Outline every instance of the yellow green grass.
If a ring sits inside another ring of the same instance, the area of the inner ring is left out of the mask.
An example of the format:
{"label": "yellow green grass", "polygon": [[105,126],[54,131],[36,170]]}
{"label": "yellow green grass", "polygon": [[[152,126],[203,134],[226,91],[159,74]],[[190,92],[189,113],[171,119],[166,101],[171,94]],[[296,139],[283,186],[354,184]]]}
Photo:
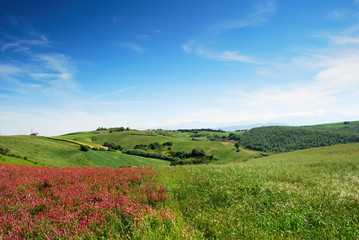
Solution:
{"label": "yellow green grass", "polygon": [[259,159],[222,165],[183,166],[163,168],[159,169],[158,181],[168,189],[170,194],[170,200],[166,202],[166,206],[172,209],[178,219],[186,224],[185,231],[195,239],[359,239],[359,144],[348,144],[300,151],[271,156]]}
{"label": "yellow green grass", "polygon": [[86,158],[98,166],[111,167],[124,167],[147,166],[154,166],[152,167],[161,166],[169,166],[170,162],[168,161],[158,159],[141,157],[132,155],[125,154],[118,152],[95,151],[89,151],[85,153]]}
{"label": "yellow green grass", "polygon": [[13,164],[17,165],[32,166],[43,166],[40,164],[36,164],[38,163],[31,162],[27,160],[15,157],[0,155],[0,163]]}

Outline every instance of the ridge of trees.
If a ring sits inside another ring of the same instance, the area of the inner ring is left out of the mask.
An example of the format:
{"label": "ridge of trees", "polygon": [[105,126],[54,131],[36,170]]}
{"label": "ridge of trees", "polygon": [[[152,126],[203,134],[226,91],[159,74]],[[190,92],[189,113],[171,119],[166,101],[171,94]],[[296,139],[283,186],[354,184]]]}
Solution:
{"label": "ridge of trees", "polygon": [[340,144],[359,142],[359,134],[339,131],[334,131],[323,129],[303,127],[272,126],[271,126],[254,128],[238,136],[238,143],[248,149],[259,151],[279,153],[311,148],[315,147],[319,147]]}
{"label": "ridge of trees", "polygon": [[179,129],[176,131],[183,132],[191,132],[196,133],[205,131],[210,132],[219,132],[221,133],[226,132],[220,129],[214,129],[206,128],[202,128],[200,129]]}
{"label": "ridge of trees", "polygon": [[131,129],[128,127],[124,128],[126,127],[115,127],[109,128],[99,127],[95,130],[98,131],[104,131],[109,130],[109,133],[118,132],[126,131],[130,131]]}
{"label": "ridge of trees", "polygon": [[192,164],[198,164],[209,163],[216,160],[213,155],[206,155],[205,150],[192,149],[192,151],[188,153],[183,151],[172,151],[171,148],[174,144],[171,142],[166,142],[162,144],[157,142],[146,145],[147,144],[140,144],[136,145],[133,149],[124,150],[123,152],[127,154],[135,155],[144,157],[155,158],[164,160],[171,161],[171,166],[177,165]]}

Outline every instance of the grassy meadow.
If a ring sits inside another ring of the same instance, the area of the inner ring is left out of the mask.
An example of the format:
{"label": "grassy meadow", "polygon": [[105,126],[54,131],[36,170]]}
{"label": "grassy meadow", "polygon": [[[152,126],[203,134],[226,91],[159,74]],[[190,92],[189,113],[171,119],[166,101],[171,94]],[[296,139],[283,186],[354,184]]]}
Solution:
{"label": "grassy meadow", "polygon": [[87,151],[89,152],[85,152],[85,155],[88,160],[92,162],[98,166],[109,167],[124,167],[145,166],[150,166],[154,167],[159,166],[167,166],[171,163],[170,162],[158,159],[135,156],[116,152],[96,151]]}
{"label": "grassy meadow", "polygon": [[250,161],[223,165],[183,166],[159,169],[158,181],[169,190],[170,198],[165,205],[175,212],[176,217],[187,224],[186,233],[196,239],[359,239],[359,144],[348,144],[282,154],[276,159],[276,155]]}
{"label": "grassy meadow", "polygon": [[[56,225],[56,229],[67,237],[90,239],[106,238],[113,239],[284,239],[359,239],[359,143],[341,144],[276,154],[250,150],[241,146],[237,152],[234,140],[228,140],[228,133],[216,132],[186,132],[157,130],[147,131],[131,131],[118,132],[98,131],[74,133],[53,138],[24,136],[0,136],[0,146],[9,149],[14,156],[0,155],[0,163],[34,166],[63,167],[82,167],[62,170],[64,168],[35,168],[31,169],[0,166],[0,177],[6,177],[8,186],[15,184],[25,184],[20,187],[10,187],[13,198],[29,201],[20,209],[26,213],[36,229],[41,229],[34,220],[40,210],[42,222],[53,221],[46,217],[52,211],[50,207],[44,207],[40,201],[54,201],[61,204],[61,184],[69,176],[74,182],[78,177],[75,172],[84,172],[80,180],[91,186],[101,179],[107,179],[106,173],[92,182],[92,176],[84,174],[92,169],[87,167],[112,167],[110,168],[95,168],[102,174],[111,169],[121,168],[124,172],[141,171],[151,172],[151,187],[145,190],[140,180],[129,180],[133,177],[129,173],[128,187],[118,192],[119,196],[142,200],[141,206],[125,201],[120,201],[121,210],[116,211],[117,205],[112,205],[111,215],[107,215],[105,208],[106,190],[111,195],[118,188],[113,181],[114,189],[98,185],[91,187],[82,186],[92,197],[83,199],[88,206],[95,205],[103,209],[94,215],[98,209],[86,209],[95,220],[100,216],[113,216],[105,219],[110,225],[109,230],[101,231],[102,225],[87,221],[87,213],[83,212],[64,214],[62,221],[68,225],[67,218],[75,219],[74,225],[83,232],[72,235],[68,232],[61,232],[61,226]],[[203,150],[208,154],[212,154],[219,159],[209,164],[175,166],[169,166],[170,161],[125,154],[120,151],[80,151],[80,145],[86,145],[90,147],[100,147],[106,142],[113,142],[127,148],[132,148],[138,144],[143,144],[173,142],[172,149],[176,151],[191,151],[194,147]],[[6,198],[8,189],[0,184],[0,191],[5,191],[2,196],[12,207],[0,210],[0,239],[8,239],[6,232],[14,228],[2,218],[2,213],[11,218],[13,209],[20,207],[11,200]],[[50,197],[30,203],[32,198],[21,198],[23,191],[31,191]],[[21,220],[16,231],[11,232],[20,236],[35,236],[27,232],[25,221]],[[56,171],[69,171],[75,175],[56,177]],[[13,177],[11,170],[21,174],[24,181],[18,181]],[[160,189],[160,199],[153,195],[151,189]],[[38,173],[51,171],[53,179]],[[79,201],[76,190],[71,189],[75,201]],[[142,215],[130,210],[137,208],[146,215]],[[116,220],[111,219],[117,211],[120,217]],[[341,128],[343,124],[333,124],[333,128]],[[47,235],[41,235],[38,230],[39,238],[46,239]],[[32,172],[36,175],[26,176],[27,172]],[[102,193],[100,199],[94,195]],[[71,224],[66,227],[71,232]],[[72,197],[62,200],[71,201]],[[129,190],[136,186],[136,191]]]}

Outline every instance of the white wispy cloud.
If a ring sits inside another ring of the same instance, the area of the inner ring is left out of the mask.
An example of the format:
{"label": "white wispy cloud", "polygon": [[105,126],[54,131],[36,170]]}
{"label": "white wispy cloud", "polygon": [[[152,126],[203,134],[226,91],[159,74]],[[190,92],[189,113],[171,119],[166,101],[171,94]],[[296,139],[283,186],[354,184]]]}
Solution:
{"label": "white wispy cloud", "polygon": [[118,94],[129,90],[134,88],[136,87],[126,87],[128,88],[123,88],[118,90],[106,93],[101,94],[93,97],[90,99],[98,99],[109,96],[116,95]]}
{"label": "white wispy cloud", "polygon": [[[270,15],[277,9],[277,3],[273,0],[264,0],[261,5],[256,5],[254,9],[248,16],[233,20],[229,21],[223,21],[219,23],[207,27],[207,43],[209,39],[213,39],[213,36],[218,34],[224,31],[254,26],[257,26],[267,21]],[[237,50],[213,50],[213,47],[209,47],[209,44],[206,44],[206,41],[201,41],[192,39],[186,43],[181,46],[183,51],[187,53],[191,53],[202,57],[218,61],[227,61],[242,62],[256,64],[259,62],[250,57],[242,54]]]}
{"label": "white wispy cloud", "polygon": [[267,0],[269,1],[265,1],[263,4],[256,6],[256,7],[252,13],[251,13],[246,17],[223,22],[209,26],[208,29],[211,32],[218,33],[226,30],[230,30],[234,29],[247,27],[256,26],[260,25],[266,22],[271,14],[272,13],[277,9],[277,5],[275,1],[271,0]]}
{"label": "white wispy cloud", "polygon": [[359,44],[359,37],[343,36],[332,36],[332,39],[333,43],[338,44]]}
{"label": "white wispy cloud", "polygon": [[138,39],[143,40],[151,38],[151,36],[146,34],[137,34],[135,37]]}
{"label": "white wispy cloud", "polygon": [[3,51],[23,52],[27,52],[33,47],[51,47],[51,43],[46,36],[42,34],[38,34],[34,32],[32,32],[28,34],[28,38],[21,38],[9,35],[5,35],[3,39],[0,42],[0,51],[5,52]]}
{"label": "white wispy cloud", "polygon": [[63,54],[55,53],[51,53],[49,54],[40,54],[34,56],[34,61],[40,65],[40,72],[33,72],[28,74],[36,80],[40,80],[46,83],[43,87],[44,94],[53,95],[60,95],[78,90],[73,78],[76,69],[73,62],[71,58]]}
{"label": "white wispy cloud", "polygon": [[22,93],[22,94],[30,92],[34,90],[34,89],[38,89],[41,88],[41,85],[27,81],[22,80],[27,78],[26,77],[26,72],[27,72],[26,68],[21,68],[21,66],[17,66],[9,64],[0,64],[0,89],[6,91],[10,93]]}
{"label": "white wispy cloud", "polygon": [[[60,95],[76,91],[76,85],[74,79],[74,75],[76,71],[76,64],[67,56],[63,54],[54,52],[47,52],[49,47],[52,47],[52,42],[49,41],[46,35],[38,33],[34,31],[25,32],[25,37],[21,37],[6,35],[0,40],[0,50],[4,56],[12,60],[5,64],[0,62],[0,88],[9,92],[27,94],[36,89],[37,94],[52,95]],[[17,54],[13,54],[15,51]],[[38,52],[42,52],[40,55]]]}
{"label": "white wispy cloud", "polygon": [[0,67],[0,75],[5,76],[9,76],[18,74],[18,73],[22,71],[19,68],[9,64],[1,64]]}
{"label": "white wispy cloud", "polygon": [[114,105],[118,104],[120,105],[133,104],[148,103],[148,101],[138,100],[120,100],[116,99],[116,95],[120,95],[122,93],[138,88],[148,85],[146,84],[141,84],[143,85],[138,85],[124,88],[109,92],[100,94],[89,98],[83,99],[83,100],[76,103],[75,105]]}
{"label": "white wispy cloud", "polygon": [[224,61],[235,61],[242,62],[253,63],[257,63],[257,62],[250,58],[246,56],[240,55],[238,51],[224,51],[219,54],[217,58],[217,56],[215,56],[215,59],[218,59]]}
{"label": "white wispy cloud", "polygon": [[182,45],[182,50],[187,53],[191,53],[202,57],[218,61],[225,61],[223,62],[230,61],[239,62],[252,63],[254,64],[258,62],[247,56],[243,55],[242,55],[237,51],[227,51],[229,50],[221,51],[217,52],[209,49],[199,44],[195,41],[191,40],[185,44]]}
{"label": "white wispy cloud", "polygon": [[139,45],[132,42],[121,42],[116,44],[116,45],[119,46],[126,48],[138,53],[143,53],[144,51],[144,49],[140,46]]}
{"label": "white wispy cloud", "polygon": [[[237,97],[217,99],[224,104],[230,104],[244,108],[250,112],[254,113],[259,111],[268,116],[279,116],[285,114],[296,112],[302,115],[316,113],[321,114],[333,112],[335,113],[346,114],[355,112],[357,108],[355,103],[359,101],[359,83],[358,79],[359,73],[359,50],[355,49],[347,50],[342,50],[331,55],[311,55],[311,61],[317,61],[320,68],[316,73],[313,78],[302,83],[290,84],[274,84],[255,91],[239,91]],[[358,111],[355,115],[359,115]]]}
{"label": "white wispy cloud", "polygon": [[139,104],[150,103],[147,101],[136,100],[132,100],[114,101],[107,101],[95,100],[93,101],[89,100],[91,101],[86,101],[86,104],[89,105],[95,106],[99,106],[103,107],[105,105],[124,105],[135,104]]}
{"label": "white wispy cloud", "polygon": [[336,9],[332,11],[328,14],[329,16],[329,18],[336,20],[341,20],[347,18],[349,14],[348,13],[346,10],[342,10]]}

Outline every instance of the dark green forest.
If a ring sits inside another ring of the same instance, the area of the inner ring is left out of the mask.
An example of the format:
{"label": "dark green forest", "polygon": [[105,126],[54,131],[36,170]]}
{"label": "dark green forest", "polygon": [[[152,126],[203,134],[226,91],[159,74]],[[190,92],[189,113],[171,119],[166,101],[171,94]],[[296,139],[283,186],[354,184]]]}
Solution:
{"label": "dark green forest", "polygon": [[298,127],[276,126],[270,126],[268,127],[264,127],[254,128],[237,137],[239,144],[246,148],[258,151],[271,152],[277,153],[294,151],[297,150],[341,144],[359,142],[359,133],[352,133],[345,130],[337,129],[333,130],[321,127]]}

